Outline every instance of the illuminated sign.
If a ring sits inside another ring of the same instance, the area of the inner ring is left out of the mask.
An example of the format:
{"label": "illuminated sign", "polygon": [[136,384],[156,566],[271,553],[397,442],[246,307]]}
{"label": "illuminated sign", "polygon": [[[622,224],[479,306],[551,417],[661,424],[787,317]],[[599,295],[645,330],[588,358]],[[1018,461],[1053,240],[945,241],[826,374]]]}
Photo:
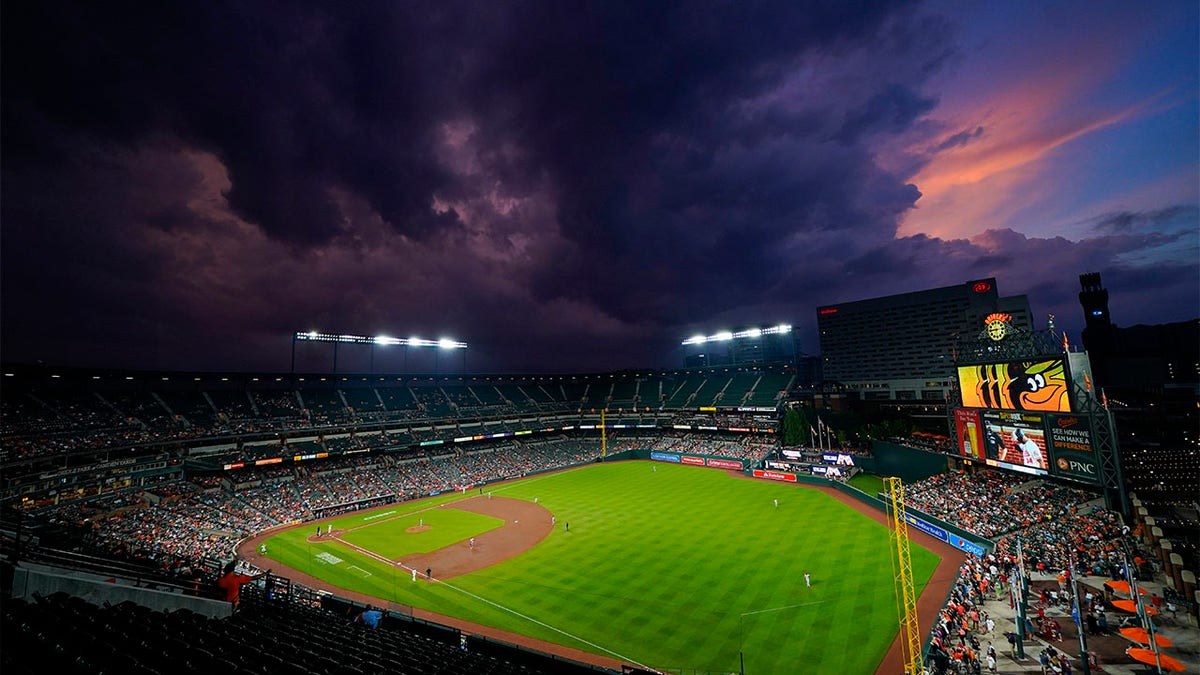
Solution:
{"label": "illuminated sign", "polygon": [[991,283],[986,281],[981,281],[973,283],[972,290],[976,293],[984,293],[989,292],[993,288]]}
{"label": "illuminated sign", "polygon": [[1030,410],[1052,412],[1071,412],[1066,365],[1062,359],[1050,359],[1039,361],[1024,361],[957,367],[957,371],[964,407],[1010,410]]}
{"label": "illuminated sign", "polygon": [[994,341],[998,341],[1002,340],[1010,333],[1012,316],[1005,313],[994,313],[989,315],[984,319],[986,335]]}
{"label": "illuminated sign", "polygon": [[829,315],[837,313],[839,310],[836,308],[824,308],[819,310],[819,315]]}
{"label": "illuminated sign", "polygon": [[1089,418],[1071,415],[1048,415],[1049,422],[1047,426],[1053,473],[1057,476],[1068,479],[1095,484],[1101,484],[1098,456],[1091,439],[1091,427]]}
{"label": "illuminated sign", "polygon": [[983,427],[982,431],[985,461],[988,465],[1042,475],[1049,472],[1048,454],[1049,443],[1046,437],[1043,415],[1020,412],[983,411],[980,416]]}

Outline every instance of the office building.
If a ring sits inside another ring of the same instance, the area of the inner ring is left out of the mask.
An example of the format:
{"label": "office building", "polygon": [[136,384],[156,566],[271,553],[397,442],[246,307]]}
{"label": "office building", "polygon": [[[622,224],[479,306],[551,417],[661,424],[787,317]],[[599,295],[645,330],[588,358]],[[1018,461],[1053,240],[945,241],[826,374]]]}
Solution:
{"label": "office building", "polygon": [[1000,297],[995,278],[985,278],[952,286],[817,307],[823,380],[860,393],[862,400],[944,401],[955,380],[955,348],[960,339],[976,336],[985,330],[985,320],[1001,316],[1005,331],[1033,331],[1031,313],[1026,295]]}

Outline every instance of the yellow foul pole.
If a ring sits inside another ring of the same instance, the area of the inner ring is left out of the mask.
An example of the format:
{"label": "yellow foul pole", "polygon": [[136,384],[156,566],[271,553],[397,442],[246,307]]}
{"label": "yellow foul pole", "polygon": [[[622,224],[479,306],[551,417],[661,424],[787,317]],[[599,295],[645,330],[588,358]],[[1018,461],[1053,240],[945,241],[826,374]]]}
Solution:
{"label": "yellow foul pole", "polygon": [[602,458],[606,458],[607,449],[606,438],[605,411],[602,407],[601,414],[601,430],[602,452]]}
{"label": "yellow foul pole", "polygon": [[905,675],[922,675],[920,635],[916,607],[916,596],[911,564],[910,545],[905,514],[903,486],[901,479],[897,477],[885,477],[884,481],[888,488],[891,504],[892,527],[890,533],[894,545],[892,552],[894,572],[896,572],[897,600]]}

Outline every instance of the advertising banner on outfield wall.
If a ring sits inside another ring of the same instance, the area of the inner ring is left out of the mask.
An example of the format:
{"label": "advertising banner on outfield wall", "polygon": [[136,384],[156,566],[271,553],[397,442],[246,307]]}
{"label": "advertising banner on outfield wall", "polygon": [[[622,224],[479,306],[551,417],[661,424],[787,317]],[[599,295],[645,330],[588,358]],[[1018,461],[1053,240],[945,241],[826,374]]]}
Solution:
{"label": "advertising banner on outfield wall", "polygon": [[1048,435],[1047,439],[1051,458],[1050,465],[1052,474],[1066,479],[1100,485],[1101,481],[1098,454],[1092,443],[1092,432],[1089,416],[1049,414],[1047,426]]}
{"label": "advertising banner on outfield wall", "polygon": [[954,535],[950,535],[947,542],[961,550],[974,554],[975,556],[982,557],[985,553],[985,549],[981,546],[960,537]]}
{"label": "advertising banner on outfield wall", "polygon": [[977,556],[983,556],[985,551],[982,546],[951,533],[945,529],[927,522],[910,514],[905,513],[905,519],[908,524],[940,541],[946,542],[961,550],[971,553]]}
{"label": "advertising banner on outfield wall", "polygon": [[707,461],[708,466],[716,468],[742,470],[744,465],[741,461],[724,459],[710,458]]}
{"label": "advertising banner on outfield wall", "polygon": [[671,462],[677,463],[681,462],[680,456],[676,454],[656,452],[651,452],[650,457],[653,460]]}
{"label": "advertising banner on outfield wall", "polygon": [[753,476],[759,478],[764,478],[792,482],[796,482],[796,476],[794,473],[790,473],[759,469],[755,469],[753,472]]}
{"label": "advertising banner on outfield wall", "polygon": [[714,468],[742,470],[743,466],[742,462],[733,460],[683,455],[680,460],[683,464],[698,466],[705,466]]}
{"label": "advertising banner on outfield wall", "polygon": [[906,513],[904,518],[908,524],[929,535],[944,542],[948,541],[948,532],[943,528],[936,526],[925,521],[910,514]]}

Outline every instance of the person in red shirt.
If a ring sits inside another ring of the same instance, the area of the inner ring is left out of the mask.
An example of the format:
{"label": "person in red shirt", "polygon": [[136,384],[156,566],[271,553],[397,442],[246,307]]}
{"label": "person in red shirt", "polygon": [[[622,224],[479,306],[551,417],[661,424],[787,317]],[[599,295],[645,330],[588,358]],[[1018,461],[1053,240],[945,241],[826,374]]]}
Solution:
{"label": "person in red shirt", "polygon": [[240,599],[240,589],[242,585],[258,579],[270,573],[270,570],[253,576],[236,573],[236,561],[230,561],[224,568],[223,573],[217,582],[217,586],[223,591],[225,600],[231,604],[234,610],[237,609]]}

